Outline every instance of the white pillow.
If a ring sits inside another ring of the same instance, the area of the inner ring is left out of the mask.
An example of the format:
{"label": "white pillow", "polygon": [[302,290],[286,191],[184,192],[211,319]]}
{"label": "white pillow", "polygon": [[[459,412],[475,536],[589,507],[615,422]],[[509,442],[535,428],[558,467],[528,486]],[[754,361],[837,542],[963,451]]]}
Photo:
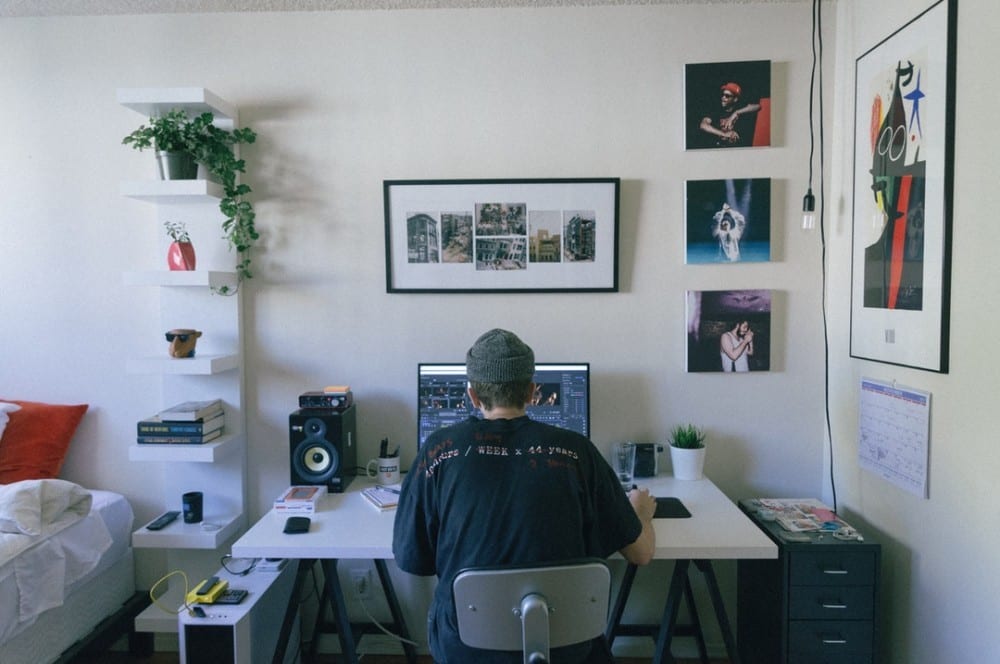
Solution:
{"label": "white pillow", "polygon": [[9,420],[9,417],[8,413],[17,411],[21,409],[21,406],[12,403],[4,402],[0,402],[0,438],[2,438],[4,431]]}

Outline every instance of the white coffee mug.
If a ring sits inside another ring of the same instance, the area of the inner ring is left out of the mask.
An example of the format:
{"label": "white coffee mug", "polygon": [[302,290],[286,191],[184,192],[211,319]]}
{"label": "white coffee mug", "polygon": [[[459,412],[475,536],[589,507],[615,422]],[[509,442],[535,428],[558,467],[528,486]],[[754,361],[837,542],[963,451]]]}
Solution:
{"label": "white coffee mug", "polygon": [[366,470],[367,476],[374,479],[380,484],[386,485],[391,484],[395,484],[400,482],[400,456],[393,457],[381,457],[372,459],[367,463]]}

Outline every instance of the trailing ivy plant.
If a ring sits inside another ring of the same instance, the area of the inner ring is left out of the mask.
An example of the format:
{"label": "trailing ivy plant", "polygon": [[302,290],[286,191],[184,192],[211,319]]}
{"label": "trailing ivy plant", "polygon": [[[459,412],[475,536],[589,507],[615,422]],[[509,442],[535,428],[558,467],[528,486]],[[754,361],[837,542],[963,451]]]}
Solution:
{"label": "trailing ivy plant", "polygon": [[[218,206],[225,218],[222,224],[223,234],[231,250],[235,250],[238,257],[236,268],[238,278],[237,289],[244,279],[253,278],[250,269],[252,248],[259,235],[255,227],[255,211],[247,196],[253,190],[246,184],[237,182],[238,173],[245,173],[245,160],[235,158],[234,145],[255,143],[256,133],[248,127],[227,131],[213,125],[214,115],[209,111],[191,118],[182,110],[174,108],[161,117],[153,118],[125,137],[122,142],[140,151],[151,148],[160,151],[189,152],[222,186],[225,193]],[[221,294],[231,294],[236,291],[224,286],[219,289]]]}

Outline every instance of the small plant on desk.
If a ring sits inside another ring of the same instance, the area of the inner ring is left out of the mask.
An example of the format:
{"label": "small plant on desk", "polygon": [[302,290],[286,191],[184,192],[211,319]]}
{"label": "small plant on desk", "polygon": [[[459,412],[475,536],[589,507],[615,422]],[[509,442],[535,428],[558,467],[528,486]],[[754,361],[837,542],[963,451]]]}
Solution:
{"label": "small plant on desk", "polygon": [[670,446],[681,449],[699,449],[704,447],[705,433],[701,430],[691,424],[675,426],[670,435]]}

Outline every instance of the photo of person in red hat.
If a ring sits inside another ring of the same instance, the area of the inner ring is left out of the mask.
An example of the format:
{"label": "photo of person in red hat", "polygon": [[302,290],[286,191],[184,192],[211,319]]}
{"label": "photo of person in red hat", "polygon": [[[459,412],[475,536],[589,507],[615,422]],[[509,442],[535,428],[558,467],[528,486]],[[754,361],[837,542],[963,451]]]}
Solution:
{"label": "photo of person in red hat", "polygon": [[688,148],[717,148],[766,146],[770,144],[770,122],[769,115],[770,61],[755,61],[751,62],[719,63],[686,66]]}

